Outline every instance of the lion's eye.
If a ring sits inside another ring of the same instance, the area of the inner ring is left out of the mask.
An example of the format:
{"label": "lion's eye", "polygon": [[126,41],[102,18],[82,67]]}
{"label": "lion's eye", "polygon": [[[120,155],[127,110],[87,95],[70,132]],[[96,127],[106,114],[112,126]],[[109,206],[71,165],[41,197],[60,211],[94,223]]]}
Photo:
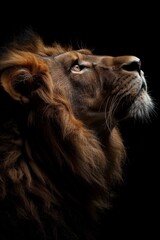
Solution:
{"label": "lion's eye", "polygon": [[82,71],[81,70],[80,65],[76,64],[77,65],[72,66],[71,71],[78,72]]}
{"label": "lion's eye", "polygon": [[79,72],[85,68],[85,66],[84,65],[80,65],[78,62],[78,60],[76,60],[72,66],[70,70],[72,71],[70,72],[77,72],[75,73]]}

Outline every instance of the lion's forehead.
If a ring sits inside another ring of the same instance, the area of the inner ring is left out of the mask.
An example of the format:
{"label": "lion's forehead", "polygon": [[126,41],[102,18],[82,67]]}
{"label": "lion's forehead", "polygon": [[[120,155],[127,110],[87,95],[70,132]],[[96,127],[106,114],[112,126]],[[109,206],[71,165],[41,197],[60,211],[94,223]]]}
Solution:
{"label": "lion's forehead", "polygon": [[90,51],[86,49],[83,49],[79,50],[75,50],[67,52],[65,52],[56,56],[55,56],[51,59],[56,62],[57,62],[72,64],[74,61],[79,60],[79,62],[84,63],[84,62],[93,63],[95,62],[96,63],[100,61],[101,61],[104,56],[96,55],[92,54],[91,51]]}
{"label": "lion's forehead", "polygon": [[83,64],[87,66],[88,65],[87,63],[98,65],[105,66],[115,66],[120,64],[128,58],[130,58],[130,56],[117,56],[101,55],[93,54],[90,50],[86,49],[82,49],[78,50],[75,50],[67,51],[55,56],[52,56],[52,60],[56,62],[60,62],[66,64],[71,64],[75,62],[73,61],[79,60],[79,63]]}

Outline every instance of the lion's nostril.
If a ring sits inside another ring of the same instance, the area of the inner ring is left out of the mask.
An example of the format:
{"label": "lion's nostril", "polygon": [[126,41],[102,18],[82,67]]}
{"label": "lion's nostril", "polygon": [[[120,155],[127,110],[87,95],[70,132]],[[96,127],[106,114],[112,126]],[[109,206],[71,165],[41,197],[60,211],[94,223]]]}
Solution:
{"label": "lion's nostril", "polygon": [[129,71],[137,71],[140,75],[141,66],[141,62],[139,61],[133,61],[127,64],[123,64],[122,66],[122,69]]}

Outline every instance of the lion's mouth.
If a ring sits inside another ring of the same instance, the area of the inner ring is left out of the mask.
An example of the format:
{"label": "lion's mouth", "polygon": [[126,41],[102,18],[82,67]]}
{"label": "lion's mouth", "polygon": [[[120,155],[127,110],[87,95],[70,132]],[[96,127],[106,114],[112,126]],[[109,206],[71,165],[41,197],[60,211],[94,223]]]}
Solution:
{"label": "lion's mouth", "polygon": [[142,83],[142,84],[141,88],[139,92],[139,94],[142,90],[147,91],[147,86],[144,80]]}

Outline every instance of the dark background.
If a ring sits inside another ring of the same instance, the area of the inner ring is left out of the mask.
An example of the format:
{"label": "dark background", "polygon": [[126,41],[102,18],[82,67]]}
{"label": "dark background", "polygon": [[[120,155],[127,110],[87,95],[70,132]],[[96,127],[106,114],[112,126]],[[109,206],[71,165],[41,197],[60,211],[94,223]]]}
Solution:
{"label": "dark background", "polygon": [[49,44],[55,41],[65,44],[71,44],[77,48],[82,47],[87,47],[94,50],[94,54],[111,55],[135,55],[141,59],[142,63],[142,68],[145,74],[148,85],[149,91],[155,102],[155,114],[153,114],[148,122],[128,120],[120,124],[120,128],[123,136],[127,151],[127,160],[124,169],[124,183],[119,192],[119,196],[113,209],[107,213],[103,223],[103,231],[107,230],[115,236],[138,239],[148,237],[151,239],[157,239],[159,216],[159,163],[160,159],[159,140],[160,131],[159,124],[160,82],[159,72],[160,66],[159,58],[160,50],[159,44],[160,40],[159,33],[159,25],[160,19],[157,6],[153,3],[146,3],[142,6],[137,2],[129,1],[126,3],[118,2],[104,3],[98,2],[88,4],[84,2],[63,3],[47,2],[40,3],[34,7],[28,2],[21,2],[18,7],[10,3],[1,9],[1,14],[3,11],[4,16],[0,15],[0,44],[2,45],[10,40],[26,28],[31,27],[40,34],[45,43]]}

